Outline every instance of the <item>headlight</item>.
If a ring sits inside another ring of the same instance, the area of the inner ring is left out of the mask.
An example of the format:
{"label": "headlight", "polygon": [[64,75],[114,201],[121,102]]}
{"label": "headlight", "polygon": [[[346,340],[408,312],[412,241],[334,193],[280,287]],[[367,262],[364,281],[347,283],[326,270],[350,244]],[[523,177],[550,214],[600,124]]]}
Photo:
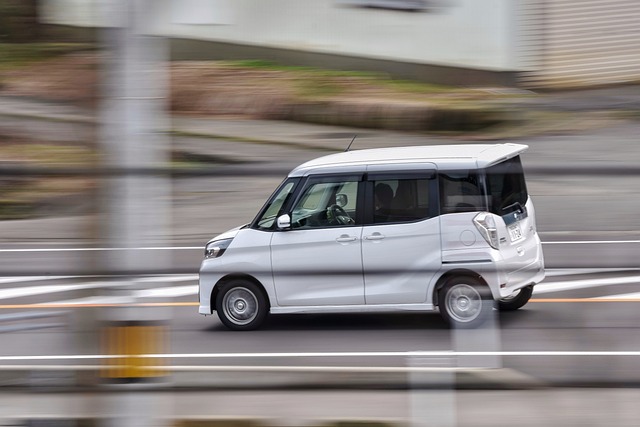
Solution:
{"label": "headlight", "polygon": [[224,240],[219,240],[211,242],[206,245],[205,249],[204,258],[215,258],[219,257],[223,254],[230,244],[233,239],[222,239]]}

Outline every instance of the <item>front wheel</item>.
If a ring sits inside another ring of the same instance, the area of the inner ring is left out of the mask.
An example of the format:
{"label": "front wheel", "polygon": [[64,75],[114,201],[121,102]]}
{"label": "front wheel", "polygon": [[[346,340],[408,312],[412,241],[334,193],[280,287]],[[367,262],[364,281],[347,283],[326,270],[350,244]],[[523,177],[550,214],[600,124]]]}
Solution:
{"label": "front wheel", "polygon": [[262,324],[268,313],[268,301],[261,288],[252,282],[244,280],[234,280],[224,285],[217,296],[216,303],[216,311],[222,323],[228,328],[232,330],[252,330],[257,328]]}
{"label": "front wheel", "polygon": [[531,285],[517,291],[515,293],[508,297],[498,300],[498,308],[502,311],[513,311],[518,309],[525,305],[528,302],[532,295],[533,290],[533,286]]}
{"label": "front wheel", "polygon": [[488,287],[479,280],[475,278],[462,276],[449,279],[439,293],[438,297],[440,314],[452,327],[468,329],[477,327],[481,325],[487,320],[493,309],[493,299]]}

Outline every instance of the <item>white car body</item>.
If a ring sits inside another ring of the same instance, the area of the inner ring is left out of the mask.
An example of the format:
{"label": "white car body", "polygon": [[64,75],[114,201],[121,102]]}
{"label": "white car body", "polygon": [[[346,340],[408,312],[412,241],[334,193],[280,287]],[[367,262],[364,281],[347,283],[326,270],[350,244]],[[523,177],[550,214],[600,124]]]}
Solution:
{"label": "white car body", "polygon": [[[209,315],[215,312],[219,289],[234,280],[254,283],[226,300],[225,324],[233,329],[254,329],[261,322],[243,318],[249,302],[263,305],[270,314],[297,313],[427,311],[437,309],[440,291],[455,286],[454,278],[467,277],[458,295],[445,299],[450,323],[476,326],[475,317],[467,321],[465,311],[476,296],[470,288],[486,288],[493,299],[509,307],[509,299],[524,289],[528,291],[545,277],[541,243],[536,230],[534,206],[526,191],[519,156],[528,146],[515,144],[428,146],[362,150],[329,155],[307,162],[294,169],[251,224],[231,230],[212,239],[200,268],[199,314]],[[400,197],[401,187],[411,200],[399,209],[387,208],[386,216],[371,212],[378,207],[378,184],[389,187],[395,194],[390,206]],[[246,296],[252,294],[263,293],[263,303]],[[513,204],[498,208],[497,204],[509,203],[509,197],[519,198]],[[238,325],[227,320],[234,314],[240,315]]]}

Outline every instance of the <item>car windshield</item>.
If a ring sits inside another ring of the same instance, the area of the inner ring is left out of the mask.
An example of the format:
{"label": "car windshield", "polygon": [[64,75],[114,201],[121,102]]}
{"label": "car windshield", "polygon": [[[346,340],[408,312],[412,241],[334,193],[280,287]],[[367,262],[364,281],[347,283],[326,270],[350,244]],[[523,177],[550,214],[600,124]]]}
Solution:
{"label": "car windshield", "polygon": [[528,199],[528,195],[523,170],[521,163],[520,156],[507,160],[489,168],[486,170],[487,188],[489,195],[490,211],[495,214],[502,216],[516,211],[523,210]]}
{"label": "car windshield", "polygon": [[280,187],[275,191],[254,222],[256,228],[264,230],[272,228],[278,215],[283,207],[290,197],[299,179],[288,179],[282,183]]}

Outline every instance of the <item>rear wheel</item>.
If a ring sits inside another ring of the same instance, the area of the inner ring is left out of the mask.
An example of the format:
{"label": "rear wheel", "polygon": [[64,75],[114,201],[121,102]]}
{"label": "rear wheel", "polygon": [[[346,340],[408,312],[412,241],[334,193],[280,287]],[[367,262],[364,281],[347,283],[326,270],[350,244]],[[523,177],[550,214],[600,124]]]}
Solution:
{"label": "rear wheel", "polygon": [[231,330],[252,330],[257,328],[262,324],[268,313],[268,301],[261,288],[254,283],[244,280],[234,280],[224,285],[217,296],[216,303],[216,311],[222,323]]}
{"label": "rear wheel", "polygon": [[476,278],[462,276],[449,279],[441,290],[438,295],[440,315],[452,326],[458,328],[474,328],[479,326],[485,322],[489,316],[493,308],[493,300],[488,287]]}
{"label": "rear wheel", "polygon": [[531,285],[517,291],[510,296],[499,300],[498,303],[498,308],[502,311],[511,311],[519,309],[523,306],[528,302],[532,295],[533,290],[533,286]]}

